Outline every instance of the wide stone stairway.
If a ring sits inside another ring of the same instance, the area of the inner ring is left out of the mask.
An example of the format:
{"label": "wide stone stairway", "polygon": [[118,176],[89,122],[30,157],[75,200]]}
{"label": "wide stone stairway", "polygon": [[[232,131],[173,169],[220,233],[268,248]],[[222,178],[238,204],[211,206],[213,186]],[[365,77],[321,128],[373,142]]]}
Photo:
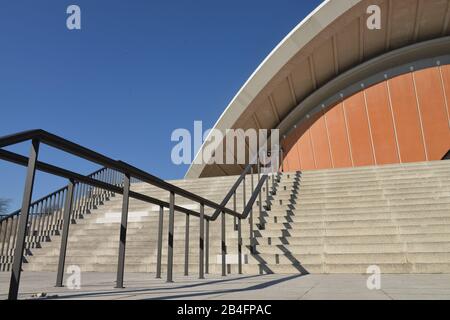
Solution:
{"label": "wide stone stairway", "polygon": [[[258,205],[253,206],[253,227],[257,251],[252,255],[250,248],[249,220],[242,221],[243,251],[243,272],[247,274],[276,273],[366,273],[368,267],[374,265],[379,267],[383,273],[450,273],[450,161],[410,164],[284,173],[273,184],[269,181],[271,210],[263,211],[264,220],[260,222]],[[83,271],[116,272],[117,266],[122,197],[117,195],[108,199],[70,226],[66,266],[77,265]],[[125,272],[156,272],[157,242],[159,207],[130,199],[129,218],[126,251]],[[220,203],[238,177],[226,177],[171,181],[170,182],[216,202]],[[46,242],[40,242],[40,248],[32,249],[23,266],[25,271],[56,271],[61,237],[53,234]],[[184,274],[186,216],[176,211],[174,241],[174,273]],[[221,225],[219,219],[209,225],[209,273],[221,273]],[[234,219],[227,215],[226,223],[227,273],[237,273],[238,253],[238,234],[234,227]],[[199,220],[192,216],[189,221],[189,274],[198,274]],[[132,189],[166,201],[169,193],[151,186],[134,182]],[[164,274],[167,260],[167,229],[168,221],[166,212],[164,223],[163,262],[162,269]],[[198,205],[194,205],[189,200],[177,197],[176,204],[198,211]],[[242,212],[244,200],[242,186],[237,192],[237,209]],[[246,178],[246,201],[251,196],[251,175]],[[207,208],[205,213],[210,216],[213,212]]]}

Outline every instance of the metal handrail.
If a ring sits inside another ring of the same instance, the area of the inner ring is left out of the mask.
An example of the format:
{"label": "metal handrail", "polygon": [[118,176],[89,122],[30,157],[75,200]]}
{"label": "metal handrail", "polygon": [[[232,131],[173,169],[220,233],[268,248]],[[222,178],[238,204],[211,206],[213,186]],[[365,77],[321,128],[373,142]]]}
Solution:
{"label": "metal handrail", "polygon": [[[175,211],[186,213],[186,236],[189,231],[189,216],[195,216],[200,218],[200,264],[199,275],[203,278],[204,249],[203,245],[204,235],[204,220],[206,224],[206,243],[209,243],[209,222],[217,219],[218,215],[222,212],[222,274],[226,276],[225,267],[225,257],[226,253],[225,238],[225,214],[231,215],[240,221],[246,219],[258,195],[261,199],[261,189],[268,176],[264,176],[260,180],[249,201],[245,206],[245,189],[244,191],[244,209],[242,213],[237,213],[235,205],[233,210],[225,207],[243,180],[245,185],[245,177],[253,165],[249,165],[242,173],[222,202],[218,204],[167,182],[144,171],[121,161],[114,160],[101,154],[43,130],[31,130],[0,138],[0,158],[4,160],[28,167],[27,177],[22,208],[6,218],[11,218],[11,227],[7,223],[5,228],[1,225],[0,232],[4,238],[8,237],[8,227],[10,231],[9,236],[14,228],[18,229],[13,238],[16,242],[9,297],[11,299],[17,298],[25,240],[27,233],[30,209],[39,210],[38,205],[48,208],[47,199],[55,205],[57,197],[60,204],[64,201],[64,214],[63,218],[62,237],[57,279],[57,286],[62,286],[62,282],[68,234],[72,211],[74,206],[73,202],[81,202],[79,195],[83,195],[83,189],[84,185],[101,189],[113,193],[123,194],[123,202],[117,280],[117,287],[123,287],[126,230],[128,215],[128,206],[130,197],[160,206],[160,219],[158,235],[158,249],[157,276],[160,276],[161,262],[162,232],[162,217],[164,208],[169,208],[169,242],[167,272],[167,281],[172,282],[174,217]],[[101,165],[105,167],[90,175],[86,176],[46,163],[37,160],[40,142],[65,152]],[[36,170],[67,178],[69,185],[31,204],[31,197]],[[139,193],[130,190],[130,182],[132,178],[170,192],[170,201],[167,202]],[[2,148],[29,140],[33,141],[29,158],[6,150]],[[191,200],[200,204],[200,213],[175,205],[175,195]],[[96,178],[98,174],[110,174],[107,169],[122,174],[124,178],[119,184],[109,178],[105,182]],[[216,210],[212,217],[204,214],[204,206],[210,207]],[[49,226],[49,220],[35,220],[34,224]],[[185,254],[185,274],[187,274],[188,249]],[[206,273],[208,273],[208,245],[206,250]],[[74,196],[74,191],[79,184],[83,185],[77,192],[78,198]],[[239,246],[241,246],[241,232],[239,223]],[[63,210],[57,204],[53,209]],[[250,230],[250,240],[254,236]],[[239,271],[243,270],[239,261]]]}
{"label": "metal handrail", "polygon": [[[36,161],[36,168],[41,171],[59,176],[64,178],[71,179],[96,187],[113,192],[114,193],[123,194],[124,189],[116,185],[112,185],[95,179],[88,176],[84,176],[71,171],[67,170],[42,162]],[[20,165],[27,166],[29,160],[27,157],[4,150],[0,150],[0,159],[16,163]],[[146,195],[130,191],[129,196],[138,200],[139,200],[168,208],[171,207],[169,203]],[[177,211],[195,216],[199,216],[199,213],[179,206],[175,206],[175,210]],[[205,216],[205,219],[210,219],[209,217]],[[22,210],[18,210],[19,214]],[[67,187],[61,189],[65,190]]]}
{"label": "metal handrail", "polygon": [[[252,161],[250,164],[246,166],[246,167],[237,180],[233,185],[227,194],[224,198],[220,205],[223,207],[227,205],[229,201],[233,196],[236,191],[241,184],[245,177],[249,172],[253,166],[253,165]],[[219,207],[214,213],[211,217],[211,219],[215,220],[221,212],[221,210]]]}
{"label": "metal handrail", "polygon": [[29,140],[37,140],[48,145],[60,150],[101,165],[121,172],[126,173],[135,178],[171,192],[199,203],[202,203],[206,206],[223,211],[232,215],[240,215],[233,211],[214,202],[194,194],[188,191],[171,184],[157,177],[130,165],[122,161],[116,161],[99,153],[60,137],[43,130],[37,129],[3,137],[0,138],[0,148],[23,142]]}
{"label": "metal handrail", "polygon": [[[29,205],[32,206],[37,204],[59,193],[67,190],[69,186],[65,186],[41,198],[36,200]],[[21,210],[20,209],[13,212],[6,214],[0,214],[0,222],[1,222],[5,219],[15,216],[20,214]],[[107,168],[102,168],[95,171],[88,175],[88,177],[92,177],[106,169]],[[5,150],[0,150],[0,154],[3,151]]]}

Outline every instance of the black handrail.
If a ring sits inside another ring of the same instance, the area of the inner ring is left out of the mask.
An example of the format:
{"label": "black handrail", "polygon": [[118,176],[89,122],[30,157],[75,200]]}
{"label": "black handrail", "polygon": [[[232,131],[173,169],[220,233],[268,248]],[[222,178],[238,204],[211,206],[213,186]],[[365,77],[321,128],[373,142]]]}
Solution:
{"label": "black handrail", "polygon": [[[36,161],[36,168],[41,171],[44,172],[80,182],[96,187],[113,192],[114,193],[123,194],[123,188],[94,179],[89,176],[84,176],[71,171],[67,170],[42,162]],[[27,157],[4,150],[0,150],[0,159],[16,163],[27,167],[29,159]],[[130,190],[129,196],[138,200],[161,206],[167,208],[171,207],[169,203],[146,195],[131,191]],[[199,213],[179,206],[175,206],[175,210],[184,213],[199,217]],[[60,191],[65,190],[68,188],[66,187],[59,190]],[[16,211],[20,214],[21,210]],[[209,217],[205,216],[209,221]]]}
{"label": "black handrail", "polygon": [[[67,190],[68,186],[65,186],[41,198],[36,200],[29,205],[31,206],[35,205],[57,194],[66,190]],[[0,214],[0,222],[5,219],[10,217],[15,216],[20,214],[21,210],[16,210],[16,211],[6,214]],[[88,177],[92,177],[96,174],[101,172],[107,168],[102,168],[95,171],[88,175]],[[24,157],[24,162],[20,163],[20,165],[25,165],[25,167],[28,163],[28,158]],[[4,154],[6,158],[6,154],[5,150],[0,150],[0,154]],[[17,161],[16,164],[18,164]]]}
{"label": "black handrail", "polygon": [[[206,199],[169,183],[159,178],[132,166],[122,161],[117,161],[65,139],[40,129],[15,134],[0,138],[0,148],[23,142],[29,140],[37,140],[55,148],[104,166],[128,174],[133,177],[171,192],[199,203],[203,203],[204,205],[227,213],[238,217],[239,213],[235,212],[212,201]],[[52,171],[62,171],[63,169],[53,167]]]}
{"label": "black handrail", "polygon": [[[3,137],[0,137],[0,159],[28,167],[27,177],[22,208],[11,215],[11,223],[5,225],[4,237],[8,237],[8,229],[12,230],[17,227],[17,231],[14,235],[16,242],[9,297],[11,299],[17,298],[25,240],[27,234],[29,210],[38,203],[49,208],[48,200],[52,202],[52,206],[60,211],[56,199],[61,202],[64,197],[64,210],[60,259],[58,268],[57,285],[62,287],[62,281],[68,234],[72,211],[74,206],[73,202],[79,202],[80,198],[74,198],[74,191],[78,183],[87,185],[114,193],[123,194],[123,201],[119,256],[117,279],[117,286],[122,288],[124,268],[126,231],[128,215],[128,198],[130,197],[160,206],[160,227],[158,241],[158,266],[160,271],[161,260],[162,226],[162,214],[164,208],[169,208],[169,242],[167,272],[167,281],[172,282],[174,217],[175,211],[187,214],[186,233],[189,232],[189,216],[200,217],[200,278],[203,278],[203,242],[204,238],[203,221],[206,221],[206,242],[209,243],[209,221],[215,221],[222,212],[222,272],[225,276],[225,213],[239,219],[239,239],[241,239],[240,226],[240,220],[246,219],[257,197],[261,197],[261,189],[268,176],[264,175],[258,182],[258,186],[252,194],[249,202],[245,206],[245,183],[244,187],[244,209],[242,213],[236,212],[236,206],[233,210],[225,207],[238,188],[253,165],[248,165],[233,186],[222,202],[218,204],[167,182],[144,171],[121,161],[114,160],[101,154],[43,130],[31,130]],[[40,142],[60,150],[103,166],[104,168],[93,174],[86,176],[46,163],[37,160]],[[34,175],[36,170],[41,171],[69,179],[69,185],[31,204],[31,196],[34,183]],[[132,178],[170,192],[170,201],[167,202],[139,193],[130,190],[130,182]],[[1,148],[29,140],[33,141],[30,156],[26,157]],[[119,184],[97,179],[98,172],[104,174],[106,170],[111,170],[123,174],[124,178]],[[175,205],[175,194],[200,204],[200,213]],[[216,210],[211,217],[204,214],[205,205]],[[33,222],[40,225],[46,223],[48,228],[50,218]],[[187,270],[188,250],[185,251],[185,270]],[[39,208],[34,208],[35,212],[39,212]],[[250,240],[253,237],[251,228]],[[2,223],[0,231],[4,230]]]}
{"label": "black handrail", "polygon": [[[227,205],[229,201],[235,193],[247,174],[249,173],[254,164],[251,162],[250,164],[246,166],[246,167],[232,187],[224,198],[220,205],[223,207]],[[220,208],[218,208],[211,217],[212,220],[214,220],[218,217],[221,212]],[[242,217],[240,217],[244,219],[246,218]]]}

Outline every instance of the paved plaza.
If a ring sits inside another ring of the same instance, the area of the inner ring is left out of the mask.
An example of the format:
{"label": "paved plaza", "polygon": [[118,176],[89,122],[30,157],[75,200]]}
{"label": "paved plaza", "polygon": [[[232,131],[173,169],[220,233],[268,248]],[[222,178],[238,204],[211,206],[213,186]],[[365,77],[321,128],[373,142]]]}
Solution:
{"label": "paved plaza", "polygon": [[[206,280],[199,281],[195,276],[185,277],[176,277],[174,283],[167,284],[164,279],[155,279],[153,274],[143,273],[130,273],[125,275],[125,289],[114,289],[115,273],[82,273],[80,290],[72,290],[54,287],[55,274],[48,272],[24,272],[22,278],[19,299],[32,299],[41,293],[46,293],[46,299],[136,300],[168,299],[219,300],[276,300],[280,299],[295,300],[338,299],[389,300],[418,299],[450,299],[450,274],[428,274],[381,275],[381,290],[369,290],[366,284],[368,275],[344,274],[322,275],[251,275],[219,277],[209,275]],[[0,299],[6,299],[10,273],[0,273]]]}

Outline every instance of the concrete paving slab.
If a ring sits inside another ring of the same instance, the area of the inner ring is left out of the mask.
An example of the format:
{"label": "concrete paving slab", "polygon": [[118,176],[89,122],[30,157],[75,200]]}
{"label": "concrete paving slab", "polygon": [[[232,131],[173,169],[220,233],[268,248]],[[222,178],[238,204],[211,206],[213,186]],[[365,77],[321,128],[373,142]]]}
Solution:
{"label": "concrete paving slab", "polygon": [[[54,288],[55,276],[54,272],[23,272],[19,299],[33,299],[33,294],[44,292],[52,299],[113,300],[152,300],[156,299],[193,300],[326,300],[334,299],[339,300],[384,300],[388,299],[401,300],[431,299],[442,300],[450,300],[450,274],[444,274],[396,274],[382,275],[380,290],[369,290],[366,285],[367,275],[356,274],[310,275],[232,275],[225,277],[208,275],[206,280],[200,280],[195,276],[184,277],[177,276],[174,283],[166,283],[164,279],[155,279],[153,274],[145,273],[128,273],[125,277],[125,289],[114,289],[115,273],[82,273],[81,290],[70,290],[66,288]],[[0,299],[6,299],[9,285],[10,273],[0,273]]]}

